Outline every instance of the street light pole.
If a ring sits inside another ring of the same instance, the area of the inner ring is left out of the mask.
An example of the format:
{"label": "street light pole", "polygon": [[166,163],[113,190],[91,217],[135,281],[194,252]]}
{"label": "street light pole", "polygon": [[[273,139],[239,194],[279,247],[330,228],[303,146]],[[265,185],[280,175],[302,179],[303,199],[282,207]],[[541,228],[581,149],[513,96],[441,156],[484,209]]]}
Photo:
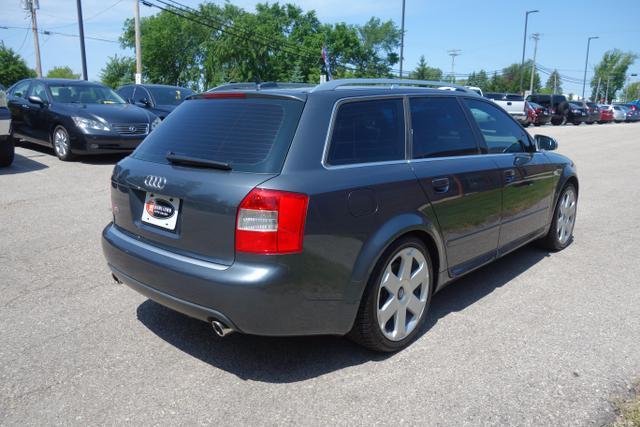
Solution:
{"label": "street light pole", "polygon": [[88,80],[86,59],[85,40],[84,35],[84,31],[82,11],[81,0],[77,0],[77,10],[79,30],[79,35],[81,51],[82,69],[83,80]]}
{"label": "street light pole", "polygon": [[401,29],[401,35],[400,56],[400,71],[399,76],[401,80],[403,77],[403,59],[404,43],[405,21],[405,0],[403,0],[402,3],[402,8]]}
{"label": "street light pole", "polygon": [[530,11],[526,11],[525,18],[525,22],[523,42],[523,46],[521,63],[520,72],[520,93],[523,93],[523,86],[524,80],[523,82],[524,77],[523,72],[526,47],[528,21],[529,14],[534,13],[538,13],[540,10],[532,10]]}
{"label": "street light pole", "polygon": [[588,38],[587,50],[585,64],[583,80],[582,95],[582,99],[584,100],[585,93],[586,79],[587,70],[590,46],[590,41],[593,39],[597,39],[600,37],[596,36],[593,36]]}

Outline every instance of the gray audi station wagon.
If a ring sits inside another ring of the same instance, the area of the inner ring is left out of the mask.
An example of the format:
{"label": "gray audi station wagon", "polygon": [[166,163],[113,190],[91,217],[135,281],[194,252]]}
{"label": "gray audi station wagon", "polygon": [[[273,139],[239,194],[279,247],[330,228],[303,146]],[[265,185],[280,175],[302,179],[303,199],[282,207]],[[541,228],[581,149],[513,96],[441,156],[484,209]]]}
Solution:
{"label": "gray audi station wagon", "polygon": [[555,252],[571,243],[577,208],[578,182],[574,162],[554,152],[556,141],[543,135],[533,138],[499,106],[462,87],[453,92],[433,89],[450,83],[405,80],[348,79],[307,87],[279,85],[219,88],[184,101],[130,156],[116,164],[111,180],[113,220],[103,231],[103,250],[114,278],[158,303],[211,324],[220,337],[232,332],[274,336],[325,334],[345,335],[375,351],[397,351],[421,334],[433,294],[452,281],[534,240]]}

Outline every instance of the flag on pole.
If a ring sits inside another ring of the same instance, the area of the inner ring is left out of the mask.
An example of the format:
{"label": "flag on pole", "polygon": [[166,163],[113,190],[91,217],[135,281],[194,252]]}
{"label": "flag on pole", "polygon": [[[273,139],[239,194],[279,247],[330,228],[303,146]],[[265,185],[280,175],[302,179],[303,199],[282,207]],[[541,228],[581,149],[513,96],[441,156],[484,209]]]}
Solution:
{"label": "flag on pole", "polygon": [[322,58],[324,62],[327,73],[327,80],[332,80],[331,70],[328,52],[327,51],[326,46],[323,46],[322,51]]}

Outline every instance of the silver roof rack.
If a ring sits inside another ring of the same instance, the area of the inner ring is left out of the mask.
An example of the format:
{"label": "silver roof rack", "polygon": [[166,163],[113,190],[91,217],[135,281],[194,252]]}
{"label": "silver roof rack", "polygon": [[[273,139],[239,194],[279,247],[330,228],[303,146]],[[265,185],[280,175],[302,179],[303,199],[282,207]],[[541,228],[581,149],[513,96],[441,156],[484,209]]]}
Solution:
{"label": "silver roof rack", "polygon": [[348,79],[341,79],[333,80],[317,85],[310,92],[332,91],[340,87],[349,86],[371,86],[376,85],[387,86],[391,89],[393,89],[405,86],[426,86],[436,88],[442,87],[453,88],[458,91],[477,95],[477,93],[463,86],[439,81],[403,79],[374,78],[352,78]]}

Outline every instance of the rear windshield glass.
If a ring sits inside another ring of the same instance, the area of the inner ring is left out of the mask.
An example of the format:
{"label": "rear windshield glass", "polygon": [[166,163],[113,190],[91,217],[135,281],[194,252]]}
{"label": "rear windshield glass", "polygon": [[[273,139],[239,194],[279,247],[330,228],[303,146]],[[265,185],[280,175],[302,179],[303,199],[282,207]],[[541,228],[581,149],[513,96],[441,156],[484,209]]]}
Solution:
{"label": "rear windshield glass", "polygon": [[503,99],[504,95],[505,94],[497,93],[486,93],[483,95],[487,98],[492,99],[499,100]]}
{"label": "rear windshield glass", "polygon": [[248,98],[246,99],[195,99],[183,103],[166,118],[160,126],[149,135],[133,154],[135,158],[158,163],[168,163],[166,156],[168,152],[190,157],[229,163],[233,170],[248,172],[267,173],[275,173],[280,171],[296,129],[304,105],[301,101],[272,98]]}

